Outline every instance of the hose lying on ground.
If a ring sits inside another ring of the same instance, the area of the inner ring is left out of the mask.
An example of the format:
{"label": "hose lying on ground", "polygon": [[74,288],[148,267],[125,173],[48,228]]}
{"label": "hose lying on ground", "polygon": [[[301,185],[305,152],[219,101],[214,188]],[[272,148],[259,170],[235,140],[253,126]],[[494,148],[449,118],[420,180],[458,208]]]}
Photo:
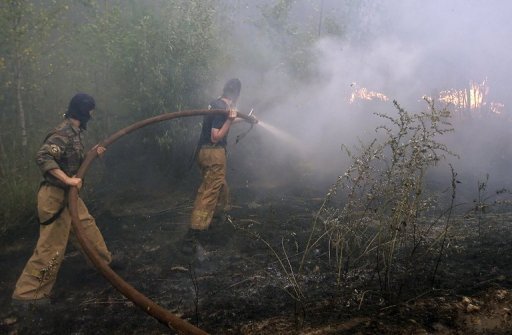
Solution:
{"label": "hose lying on ground", "polygon": [[[169,311],[154,302],[138,291],[132,286],[125,281],[102,260],[85,236],[83,232],[78,215],[78,188],[72,187],[69,192],[68,199],[69,209],[71,216],[73,229],[79,242],[87,256],[100,273],[122,294],[147,313],[155,318],[160,322],[182,334],[202,335],[207,333],[184,320],[176,316]],[[136,130],[155,123],[178,118],[204,115],[209,114],[229,114],[224,110],[189,110],[163,114],[140,121],[133,124],[116,132],[106,139],[99,143],[100,146],[107,147],[122,137]],[[97,157],[97,151],[91,148],[88,152],[76,176],[83,179],[92,161]],[[241,118],[251,123],[257,122],[254,117],[239,113],[237,113],[237,117]]]}

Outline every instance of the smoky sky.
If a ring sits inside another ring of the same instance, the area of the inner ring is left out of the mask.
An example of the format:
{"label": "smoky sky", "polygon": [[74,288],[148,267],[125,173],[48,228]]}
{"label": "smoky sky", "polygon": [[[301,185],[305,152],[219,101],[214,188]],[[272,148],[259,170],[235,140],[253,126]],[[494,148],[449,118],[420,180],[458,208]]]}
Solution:
{"label": "smoky sky", "polygon": [[[239,106],[248,110],[256,105],[255,113],[263,120],[294,136],[302,143],[299,147],[288,144],[260,128],[255,130],[253,136],[259,136],[267,150],[263,149],[266,159],[287,161],[294,153],[299,161],[307,161],[311,174],[340,173],[346,165],[346,157],[341,150],[341,144],[352,146],[360,140],[365,141],[375,136],[374,127],[383,122],[373,117],[374,112],[395,113],[391,101],[396,99],[407,111],[416,112],[426,109],[422,96],[450,89],[466,89],[472,81],[478,83],[486,82],[489,88],[488,101],[503,103],[507,114],[512,102],[508,92],[511,75],[509,42],[512,37],[511,3],[507,1],[446,0],[422,1],[402,0],[362,1],[355,4],[343,1],[323,1],[323,12],[320,1],[294,1],[289,20],[296,20],[296,27],[316,31],[321,13],[325,22],[332,19],[342,30],[341,36],[333,36],[319,31],[321,38],[307,50],[313,57],[314,79],[299,83],[282,68],[284,56],[271,47],[273,42],[253,28],[252,22],[257,22],[257,15],[249,15],[250,20],[241,20],[242,28],[237,31],[239,50],[251,50],[242,53],[229,72],[239,74],[244,84],[243,96]],[[456,162],[462,173],[478,178],[486,173],[502,178],[506,177],[503,170],[494,171],[494,162],[499,156],[504,167],[510,155],[503,147],[503,143],[511,139],[508,127],[494,128],[493,124],[476,127],[453,120],[456,133],[445,140],[463,157]],[[383,93],[390,99],[386,102],[348,102],[351,92],[358,87],[365,87],[369,90]],[[259,6],[253,3],[238,1],[244,16]],[[468,171],[470,165],[475,171]]]}

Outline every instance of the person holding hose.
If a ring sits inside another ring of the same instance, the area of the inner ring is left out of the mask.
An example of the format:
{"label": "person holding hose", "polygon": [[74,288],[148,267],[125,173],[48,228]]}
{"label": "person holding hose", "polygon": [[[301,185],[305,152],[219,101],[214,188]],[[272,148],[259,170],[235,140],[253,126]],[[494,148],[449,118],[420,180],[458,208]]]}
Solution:
{"label": "person holding hose", "polygon": [[[84,158],[84,147],[82,143],[82,132],[87,129],[87,124],[95,107],[95,101],[90,95],[83,93],[78,93],[71,99],[63,122],[47,134],[43,144],[36,155],[36,162],[42,172],[43,178],[37,196],[37,209],[40,226],[40,232],[38,242],[32,255],[26,264],[16,284],[12,297],[14,305],[48,303],[51,290],[55,283],[59,269],[63,260],[71,229],[71,216],[67,206],[67,195],[70,187],[82,187],[82,179],[75,176]],[[112,256],[106,245],[102,235],[83,201],[79,197],[78,202],[78,214],[86,236],[106,263],[111,264]],[[97,155],[102,155],[106,149],[100,146],[96,146]],[[77,240],[73,239],[74,244],[79,247]]]}
{"label": "person holding hose", "polygon": [[191,217],[190,226],[183,240],[182,251],[187,254],[195,253],[199,244],[206,239],[207,231],[211,224],[216,209],[229,210],[229,193],[226,178],[226,153],[227,137],[231,126],[236,118],[237,112],[235,107],[241,91],[241,81],[234,77],[226,82],[221,97],[211,102],[208,108],[212,110],[227,110],[228,114],[214,114],[204,116],[201,133],[198,145],[197,162],[200,168],[202,176],[202,182],[197,192]]}

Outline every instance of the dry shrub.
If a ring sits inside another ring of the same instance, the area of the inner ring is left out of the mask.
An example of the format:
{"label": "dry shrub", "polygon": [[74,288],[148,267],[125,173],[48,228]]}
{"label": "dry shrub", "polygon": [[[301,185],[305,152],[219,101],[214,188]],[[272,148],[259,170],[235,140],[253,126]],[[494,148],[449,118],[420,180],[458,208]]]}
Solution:
{"label": "dry shrub", "polygon": [[355,268],[366,272],[378,281],[381,293],[388,299],[397,298],[409,282],[415,288],[421,287],[434,277],[442,255],[451,219],[456,183],[456,173],[452,170],[451,200],[443,205],[439,204],[440,195],[428,191],[426,180],[427,170],[435,166],[448,155],[456,155],[437,139],[444,134],[453,130],[449,121],[449,111],[436,109],[432,100],[425,99],[428,109],[418,114],[410,114],[394,101],[398,114],[394,116],[375,113],[387,123],[376,128],[376,132],[381,135],[368,144],[361,143],[355,153],[345,147],[352,164],[337,180],[328,192],[316,216],[308,243],[304,253],[303,264],[311,251],[324,243],[328,243],[329,261],[333,266],[338,282],[342,281],[346,273]]}

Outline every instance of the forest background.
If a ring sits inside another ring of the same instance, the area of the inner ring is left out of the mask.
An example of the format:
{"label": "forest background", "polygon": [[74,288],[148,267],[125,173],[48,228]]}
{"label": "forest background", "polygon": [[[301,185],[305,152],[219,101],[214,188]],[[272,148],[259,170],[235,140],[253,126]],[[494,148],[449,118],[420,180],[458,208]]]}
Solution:
{"label": "forest background", "polygon": [[[340,308],[392,302],[420,296],[434,288],[461,287],[472,294],[482,283],[510,289],[510,225],[512,141],[509,85],[512,74],[510,63],[511,4],[500,0],[405,1],[401,0],[82,0],[4,0],[0,4],[0,235],[19,247],[5,247],[8,261],[18,261],[23,243],[17,237],[30,231],[36,235],[35,198],[41,177],[33,158],[46,134],[60,122],[72,95],[85,91],[96,98],[97,108],[85,136],[87,149],[118,130],[151,116],[183,110],[203,109],[219,95],[226,80],[238,76],[243,86],[238,108],[243,113],[253,112],[263,122],[251,129],[249,124],[236,125],[230,132],[228,150],[228,180],[239,214],[247,215],[251,226],[236,226],[251,239],[265,242],[257,246],[240,239],[235,250],[244,249],[252,260],[262,246],[274,261],[276,286],[281,286],[299,307],[318,300],[321,304],[329,289],[350,292],[331,305]],[[154,223],[170,229],[169,220],[185,227],[200,177],[192,162],[201,126],[200,116],[159,123],[134,132],[109,147],[105,157],[94,162],[81,193],[95,217],[138,219],[158,216]],[[155,234],[145,226],[138,226],[132,233],[150,246],[150,251],[125,244],[145,257],[157,257],[153,251],[169,255],[164,245],[176,246],[166,234]],[[510,329],[510,310],[503,314],[501,305],[496,310],[507,318],[502,329]],[[257,293],[250,298],[272,306],[280,313],[281,304],[267,304]],[[424,324],[435,329],[430,311],[426,312]],[[261,292],[274,299],[274,293],[262,283]],[[268,259],[261,258],[262,267],[267,269]],[[126,225],[112,225],[112,229],[126,229]],[[224,247],[225,256],[231,256],[231,249]],[[451,313],[445,323],[452,325]],[[215,317],[209,324],[215,330]],[[454,300],[455,311],[461,308]]]}
{"label": "forest background", "polygon": [[[227,0],[184,1],[174,0],[137,1],[49,0],[38,1],[11,0],[0,3],[0,188],[0,229],[2,233],[34,218],[35,194],[41,177],[33,158],[46,133],[60,121],[70,99],[76,92],[86,92],[96,97],[97,109],[86,136],[87,148],[119,129],[139,120],[166,112],[205,108],[210,100],[218,96],[227,78],[239,77],[243,84],[239,110],[247,114],[253,107],[257,117],[283,128],[304,141],[283,147],[284,140],[259,132],[259,126],[231,152],[233,185],[250,186],[249,180],[284,181],[306,189],[305,175],[320,190],[326,191],[348,164],[340,145],[352,146],[359,139],[372,139],[380,121],[373,113],[397,113],[391,102],[395,99],[413,113],[426,108],[420,96],[428,95],[437,100],[440,92],[466,95],[462,108],[448,99],[456,134],[442,140],[462,159],[452,161],[462,183],[458,188],[458,197],[465,187],[472,195],[460,202],[470,202],[479,184],[489,173],[498,188],[509,187],[508,169],[511,158],[507,84],[510,77],[505,46],[509,31],[506,4],[499,1],[486,2],[472,1],[469,7],[464,1],[438,2],[302,0],[255,1]],[[96,196],[141,180],[148,186],[173,187],[184,180],[198,180],[198,176],[187,178],[200,127],[200,118],[161,124],[136,132],[111,149],[90,175],[85,194],[92,189]],[[386,98],[378,103],[349,103],[358,92]],[[444,165],[444,172],[435,176],[440,189],[450,184],[450,170]],[[245,127],[231,135],[231,143]],[[479,105],[475,107],[475,89]]]}
{"label": "forest background", "polygon": [[[33,161],[34,155],[46,133],[60,121],[70,98],[77,92],[86,92],[95,97],[98,107],[86,136],[89,147],[111,133],[136,121],[166,112],[203,108],[219,93],[226,79],[242,75],[233,71],[243,63],[251,63],[263,73],[275,66],[274,59],[263,59],[253,52],[250,40],[243,45],[236,36],[238,27],[246,25],[264,35],[283,63],[279,70],[296,79],[298,84],[309,77],[307,46],[319,38],[318,20],[323,20],[316,6],[315,19],[299,29],[288,17],[293,1],[262,2],[256,6],[256,16],[250,16],[245,5],[239,1],[220,0],[164,1],[99,1],[87,0],[65,1],[42,1],[10,0],[0,3],[0,86],[0,168],[1,206],[0,228],[2,232],[32,218],[35,206],[35,193],[40,175]],[[177,126],[162,125],[136,133],[111,161],[127,156],[132,165],[152,166],[169,182],[186,168],[197,137],[199,121],[177,120]],[[124,178],[123,169],[107,163],[111,185]],[[329,22],[325,33],[341,34],[341,28]],[[140,152],[153,153],[140,158]]]}

